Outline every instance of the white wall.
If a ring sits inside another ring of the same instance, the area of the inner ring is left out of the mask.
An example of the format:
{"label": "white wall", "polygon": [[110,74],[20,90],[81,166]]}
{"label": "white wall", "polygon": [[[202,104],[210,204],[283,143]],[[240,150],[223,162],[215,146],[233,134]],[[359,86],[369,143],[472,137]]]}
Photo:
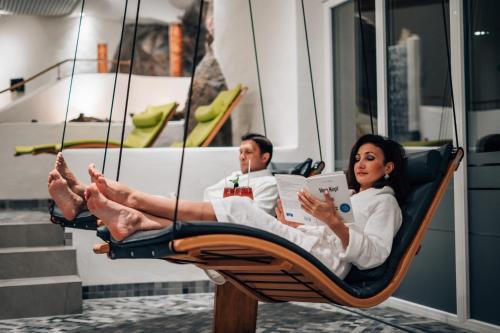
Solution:
{"label": "white wall", "polygon": [[[31,94],[27,95],[0,109],[0,122],[28,122],[35,118],[40,122],[52,123],[64,121],[71,78],[67,77],[48,86],[39,88]],[[97,117],[102,119],[109,118],[115,75],[111,73],[107,74],[87,73],[74,76],[70,102],[68,120],[72,119],[83,113],[87,116]],[[127,113],[137,113],[142,111],[149,105],[159,105],[176,101],[179,105],[178,110],[182,110],[188,93],[190,78],[176,77],[156,77],[132,75]],[[114,101],[112,121],[123,121],[123,113],[125,109],[126,93],[128,81],[128,74],[119,74],[118,76]],[[37,139],[33,137],[33,144],[38,143]]]}
{"label": "white wall", "polygon": [[[297,161],[308,157],[319,158],[308,64],[301,7],[295,1],[283,0],[268,1],[264,0],[253,0],[252,5],[266,122],[268,136],[278,146],[298,147],[288,159]],[[242,0],[215,0],[214,5],[214,26],[215,32],[214,51],[230,87],[238,82],[249,86],[249,92],[242,102],[241,108],[232,116],[236,141],[241,133],[251,130],[263,133],[259,94],[248,1]],[[328,162],[330,124],[328,120],[330,109],[325,106],[325,74],[323,68],[323,15],[321,1],[305,1],[317,106],[320,118],[320,132],[322,139],[324,159]]]}
{"label": "white wall", "polygon": [[[62,60],[73,58],[75,50],[81,4],[77,5],[71,15],[59,17],[16,16],[4,15],[0,16],[0,44],[2,51],[0,55],[0,62],[2,66],[0,73],[0,90],[10,87],[10,78],[20,77],[27,78]],[[104,43],[108,44],[108,59],[112,58],[119,44],[124,6],[125,1],[107,0],[87,0],[82,21],[77,58],[97,58],[97,43]],[[148,0],[141,2],[140,17],[140,23],[151,22],[178,22],[183,13],[183,9],[177,7],[164,0]],[[55,81],[57,74],[54,70],[27,84],[27,93],[32,92],[37,88],[51,82]],[[96,72],[96,63],[77,63],[76,72]],[[136,1],[129,1],[127,13],[127,22],[132,24],[135,19]],[[11,101],[10,91],[0,95],[0,108]],[[67,62],[62,69],[63,73],[70,75],[72,64]]]}
{"label": "white wall", "polygon": [[[0,21],[0,44],[2,48],[0,55],[0,62],[3,66],[0,72],[0,89],[8,88],[10,84],[10,79],[16,77],[28,78],[64,59],[73,58],[76,41],[78,18],[74,17],[53,18],[26,16],[1,16]],[[98,20],[86,15],[83,20],[79,47],[77,58],[97,58],[97,43],[108,43],[108,52],[114,52],[118,44],[120,33],[120,25],[119,21]],[[55,81],[57,75],[57,71],[52,71],[27,84],[26,93],[30,93],[39,87]],[[78,65],[77,71],[96,71],[96,63],[83,63]],[[10,91],[0,95],[0,107],[5,105],[11,101]],[[71,73],[71,63],[67,63],[62,69],[65,74]],[[110,59],[113,54],[108,54]]]}

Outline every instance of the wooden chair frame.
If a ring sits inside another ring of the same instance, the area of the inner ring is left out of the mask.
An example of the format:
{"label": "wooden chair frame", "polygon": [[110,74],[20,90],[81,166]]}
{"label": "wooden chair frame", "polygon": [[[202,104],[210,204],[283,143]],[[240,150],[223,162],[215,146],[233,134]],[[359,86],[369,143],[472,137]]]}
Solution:
{"label": "wooden chair frame", "polygon": [[209,135],[203,142],[200,147],[208,147],[220,130],[232,113],[235,110],[243,96],[247,91],[249,89],[246,87],[242,87],[239,93],[232,102],[229,108],[219,120]]}
{"label": "wooden chair frame", "polygon": [[[175,105],[164,120],[161,127],[156,134],[151,140],[151,142],[144,148],[148,148],[152,146],[158,137],[162,132],[166,126],[169,121],[171,120],[175,113],[179,103],[175,103]],[[63,148],[68,149],[77,149],[98,148],[106,148],[106,142],[98,142],[96,139],[96,142],[83,143],[66,147]],[[47,148],[49,149],[44,149],[34,150],[33,155],[43,154],[46,153],[53,154],[57,154],[58,150],[51,148]],[[108,141],[108,148],[120,148],[120,144],[113,143]]]}

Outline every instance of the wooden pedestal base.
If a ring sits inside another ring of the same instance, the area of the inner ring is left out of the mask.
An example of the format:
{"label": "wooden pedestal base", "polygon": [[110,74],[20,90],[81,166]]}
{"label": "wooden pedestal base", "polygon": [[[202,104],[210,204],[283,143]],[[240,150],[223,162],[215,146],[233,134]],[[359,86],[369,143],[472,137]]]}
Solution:
{"label": "wooden pedestal base", "polygon": [[216,286],[215,293],[214,315],[213,328],[213,333],[231,333],[235,332],[242,333],[254,333],[256,329],[256,325],[258,301],[248,296],[235,287],[231,283],[227,282],[225,284]]}

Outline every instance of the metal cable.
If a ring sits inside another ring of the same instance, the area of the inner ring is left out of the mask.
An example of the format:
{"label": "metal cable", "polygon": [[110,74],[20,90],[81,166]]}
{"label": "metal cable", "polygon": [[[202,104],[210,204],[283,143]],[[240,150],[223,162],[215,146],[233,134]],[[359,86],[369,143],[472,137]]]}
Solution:
{"label": "metal cable", "polygon": [[67,124],[67,121],[69,110],[70,101],[72,89],[74,75],[76,63],[76,59],[79,42],[83,15],[84,10],[85,0],[82,0],[82,4],[80,13],[79,24],[78,28],[76,45],[73,59],[73,63],[70,81],[70,85],[69,90],[67,103],[65,117],[61,142],[61,147],[60,152],[61,150],[61,153],[64,148],[64,142]]}
{"label": "metal cable", "polygon": [[448,37],[448,31],[446,23],[446,17],[445,0],[442,0],[441,4],[442,4],[443,27],[444,27],[445,40],[447,55],[447,63],[449,79],[450,86],[451,92],[451,97],[453,117],[455,137],[456,142],[456,146],[459,147],[458,134],[456,116],[454,96],[454,92],[452,78],[451,59],[451,55],[449,42]]}
{"label": "metal cable", "polygon": [[256,44],[256,40],[254,26],[253,14],[251,0],[248,0],[249,9],[251,24],[253,41],[254,49],[255,62],[256,62],[257,75],[259,91],[260,100],[262,116],[263,124],[264,134],[267,138],[267,133],[265,117],[263,99],[261,84],[261,80],[259,66],[257,48]]}
{"label": "metal cable", "polygon": [[124,115],[123,118],[121,138],[119,154],[118,165],[117,170],[116,179],[118,182],[120,173],[123,148],[125,129],[126,119],[128,107],[129,94],[130,90],[131,78],[135,53],[136,37],[137,37],[138,23],[139,15],[141,0],[138,0],[137,5],[136,15],[134,29],[134,33],[132,47],[131,57],[129,71],[127,87]]}
{"label": "metal cable", "polygon": [[305,36],[307,52],[309,69],[311,85],[312,94],[314,111],[315,117],[316,128],[318,144],[320,157],[320,160],[323,161],[321,143],[320,139],[319,126],[317,110],[315,94],[314,84],[311,61],[309,43],[307,25],[307,23],[304,6],[304,0],[301,0],[302,10],[303,19],[304,23]]}
{"label": "metal cable", "polygon": [[370,85],[368,79],[369,78],[366,54],[365,42],[364,35],[364,31],[362,21],[361,1],[357,0],[358,13],[359,27],[360,25],[361,48],[364,70],[363,71],[366,83],[366,89],[368,101],[368,108],[370,116],[371,131],[374,135],[374,126],[372,110],[371,105],[371,100]]}
{"label": "metal cable", "polygon": [[125,26],[127,9],[128,5],[128,0],[126,0],[124,12],[123,17],[121,34],[118,52],[118,55],[113,88],[111,104],[109,115],[108,127],[107,128],[106,141],[102,169],[102,175],[105,171],[105,166],[107,158],[107,154],[109,141],[110,133],[112,118],[116,89],[118,73],[119,72],[121,57],[121,52],[124,35]]}
{"label": "metal cable", "polygon": [[188,103],[185,118],[182,149],[180,166],[178,182],[176,196],[175,207],[173,217],[173,223],[171,237],[172,241],[170,242],[172,251],[176,252],[175,251],[173,241],[175,239],[175,235],[177,220],[179,201],[180,191],[183,172],[184,160],[186,144],[188,133],[188,129],[191,110],[194,78],[197,64],[196,61],[198,53],[199,45],[199,41],[201,32],[204,0],[200,0],[200,4],[198,21],[198,25],[195,43],[192,66],[191,79],[189,91],[188,96]]}

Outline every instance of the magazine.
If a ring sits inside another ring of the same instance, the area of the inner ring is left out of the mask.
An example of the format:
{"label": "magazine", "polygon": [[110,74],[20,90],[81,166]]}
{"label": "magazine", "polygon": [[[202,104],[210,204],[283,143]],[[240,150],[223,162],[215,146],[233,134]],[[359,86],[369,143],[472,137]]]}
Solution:
{"label": "magazine", "polygon": [[345,174],[342,171],[338,172],[324,174],[313,176],[308,178],[298,175],[279,174],[275,175],[277,182],[279,195],[282,203],[285,219],[291,221],[309,225],[322,225],[323,223],[304,211],[300,206],[298,199],[298,192],[302,189],[306,189],[312,194],[320,200],[324,200],[324,191],[328,190],[330,195],[334,200],[335,207],[344,221],[350,223],[354,222],[349,191]]}

